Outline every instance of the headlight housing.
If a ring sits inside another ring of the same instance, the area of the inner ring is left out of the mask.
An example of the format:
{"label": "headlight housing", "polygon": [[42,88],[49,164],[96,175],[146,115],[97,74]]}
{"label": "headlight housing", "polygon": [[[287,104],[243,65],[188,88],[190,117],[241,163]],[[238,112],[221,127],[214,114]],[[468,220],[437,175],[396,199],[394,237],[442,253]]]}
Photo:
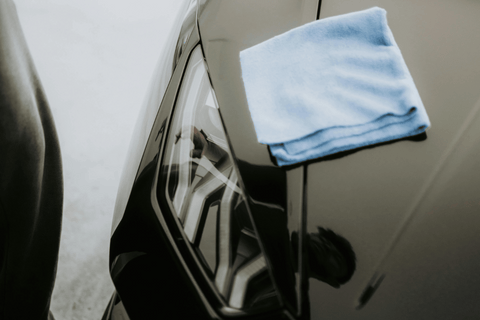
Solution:
{"label": "headlight housing", "polygon": [[244,310],[258,310],[278,306],[279,300],[267,267],[267,263],[247,207],[244,194],[238,182],[238,174],[220,116],[214,92],[211,86],[201,48],[199,44],[192,52],[177,99],[166,144],[162,167],[160,184],[164,185],[166,202],[176,220],[184,240],[188,243],[194,253],[194,259],[204,275],[229,307]]}

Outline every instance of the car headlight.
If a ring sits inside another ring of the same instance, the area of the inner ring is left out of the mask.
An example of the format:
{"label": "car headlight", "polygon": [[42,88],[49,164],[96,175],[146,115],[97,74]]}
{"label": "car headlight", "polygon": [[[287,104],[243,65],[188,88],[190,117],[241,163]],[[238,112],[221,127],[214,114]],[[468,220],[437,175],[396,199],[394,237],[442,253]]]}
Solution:
{"label": "car headlight", "polygon": [[223,298],[229,307],[246,310],[277,306],[279,301],[267,268],[265,257],[261,249],[260,243],[250,216],[243,192],[238,182],[238,175],[220,116],[214,92],[211,86],[201,48],[197,46],[192,52],[177,99],[163,159],[162,172],[162,182],[165,187],[165,197],[171,212],[176,218],[182,230],[182,235],[191,247],[199,267],[203,269],[207,279]]}

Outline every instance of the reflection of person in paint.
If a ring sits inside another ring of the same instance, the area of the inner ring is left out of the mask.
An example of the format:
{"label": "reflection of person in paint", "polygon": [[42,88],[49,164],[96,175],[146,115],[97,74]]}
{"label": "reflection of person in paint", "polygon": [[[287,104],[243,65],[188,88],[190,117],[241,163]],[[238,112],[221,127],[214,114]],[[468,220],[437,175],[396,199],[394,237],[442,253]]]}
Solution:
{"label": "reflection of person in paint", "polygon": [[329,229],[318,227],[318,232],[308,234],[306,238],[308,251],[308,269],[309,277],[319,280],[337,288],[349,281],[355,271],[356,265],[356,257],[351,245],[346,239]]}
{"label": "reflection of person in paint", "polygon": [[[238,165],[249,169],[242,171],[250,174],[242,176],[244,183],[249,185],[251,190],[262,189],[254,195],[260,195],[262,199],[255,199],[257,210],[252,210],[253,217],[267,252],[272,263],[280,265],[281,261],[289,260],[284,266],[292,272],[296,271],[297,261],[298,235],[294,232],[290,243],[287,226],[287,216],[281,208],[285,208],[286,190],[286,184],[285,171],[279,168],[256,166],[238,160]],[[318,232],[311,233],[306,235],[306,245],[308,252],[308,263],[306,269],[309,277],[319,280],[337,288],[349,281],[355,271],[356,265],[356,257],[351,245],[346,239],[329,229],[318,227]],[[194,148],[191,153],[192,158],[200,158],[206,154],[219,155],[225,155],[225,151],[207,140],[204,132],[193,127],[193,139]]]}

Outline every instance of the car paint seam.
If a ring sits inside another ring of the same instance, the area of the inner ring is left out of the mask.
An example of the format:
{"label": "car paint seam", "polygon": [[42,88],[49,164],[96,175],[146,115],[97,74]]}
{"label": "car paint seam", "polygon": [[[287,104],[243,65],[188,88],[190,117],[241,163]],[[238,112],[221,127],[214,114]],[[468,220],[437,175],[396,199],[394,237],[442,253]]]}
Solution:
{"label": "car paint seam", "polygon": [[322,0],[318,0],[317,13],[316,19],[319,20],[320,18],[321,8]]}

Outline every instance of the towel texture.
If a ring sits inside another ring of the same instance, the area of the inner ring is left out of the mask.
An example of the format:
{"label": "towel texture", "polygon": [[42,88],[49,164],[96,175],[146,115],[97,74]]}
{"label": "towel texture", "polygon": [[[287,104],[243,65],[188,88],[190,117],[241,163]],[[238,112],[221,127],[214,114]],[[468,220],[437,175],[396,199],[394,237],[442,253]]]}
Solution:
{"label": "towel texture", "polygon": [[419,134],[431,125],[415,85],[387,23],[385,10],[375,7],[370,9],[320,20],[294,29],[241,52],[240,57],[243,79],[249,107],[259,142],[269,146],[279,165],[289,165],[347,150]]}

